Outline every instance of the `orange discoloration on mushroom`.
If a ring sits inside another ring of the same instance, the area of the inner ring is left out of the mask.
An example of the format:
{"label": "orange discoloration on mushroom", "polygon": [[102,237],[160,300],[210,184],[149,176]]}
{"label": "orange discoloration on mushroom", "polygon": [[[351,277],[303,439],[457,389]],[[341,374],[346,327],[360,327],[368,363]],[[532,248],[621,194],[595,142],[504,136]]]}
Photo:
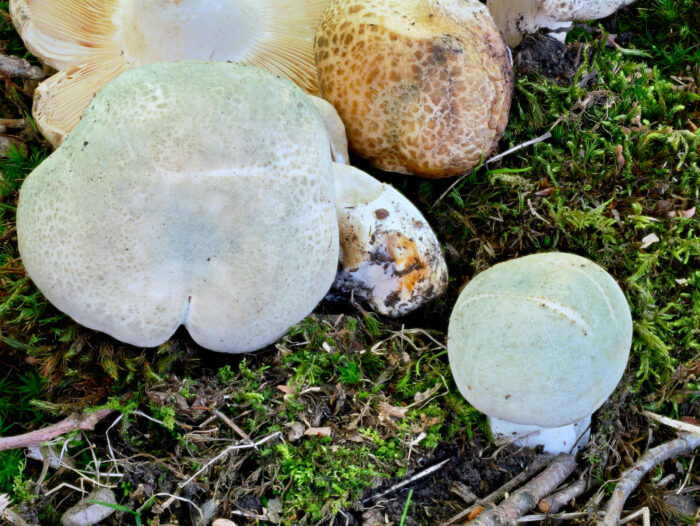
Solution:
{"label": "orange discoloration on mushroom", "polygon": [[399,276],[401,287],[409,292],[413,291],[417,284],[422,282],[428,278],[428,267],[421,257],[417,245],[413,240],[408,238],[397,232],[388,233],[386,243],[389,255],[394,264],[395,270],[395,275]]}

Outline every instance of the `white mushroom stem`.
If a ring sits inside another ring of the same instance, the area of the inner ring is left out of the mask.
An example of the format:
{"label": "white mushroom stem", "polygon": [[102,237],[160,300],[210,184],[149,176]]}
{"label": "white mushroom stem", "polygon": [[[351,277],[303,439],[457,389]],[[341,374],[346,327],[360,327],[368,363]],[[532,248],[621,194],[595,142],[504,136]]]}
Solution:
{"label": "white mushroom stem", "polygon": [[545,452],[556,454],[561,453],[574,454],[587,444],[590,434],[591,415],[567,425],[558,427],[546,428],[534,425],[526,425],[509,422],[493,417],[488,417],[489,425],[494,438],[504,438],[519,446],[532,447],[542,445]]}
{"label": "white mushroom stem", "polygon": [[563,41],[573,20],[590,20],[603,18],[610,15],[620,8],[630,4],[635,0],[488,0],[487,5],[496,24],[503,34],[504,38],[509,46],[514,47],[521,42],[525,34],[534,32],[541,28],[550,29],[555,37]]}
{"label": "white mushroom stem", "polygon": [[340,236],[342,270],[337,274],[335,286],[343,290],[352,290],[355,296],[368,301],[372,308],[381,314],[394,317],[404,315],[442,293],[447,286],[447,269],[440,246],[428,223],[415,206],[390,185],[381,183],[364,172],[351,166],[334,163],[335,194]]}

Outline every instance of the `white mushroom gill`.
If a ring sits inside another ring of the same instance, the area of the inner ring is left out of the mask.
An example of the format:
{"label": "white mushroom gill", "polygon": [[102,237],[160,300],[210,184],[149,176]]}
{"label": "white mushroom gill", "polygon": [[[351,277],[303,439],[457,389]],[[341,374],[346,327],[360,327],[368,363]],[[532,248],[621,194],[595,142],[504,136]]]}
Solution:
{"label": "white mushroom gill", "polygon": [[63,139],[76,125],[89,101],[108,81],[127,69],[141,65],[163,61],[196,60],[234,61],[258,66],[294,81],[309,93],[317,93],[318,85],[313,56],[313,36],[316,27],[329,0],[11,0],[10,9],[13,21],[27,48],[43,62],[59,70],[58,74],[46,80],[36,92],[33,112],[40,130],[54,146],[58,146]]}

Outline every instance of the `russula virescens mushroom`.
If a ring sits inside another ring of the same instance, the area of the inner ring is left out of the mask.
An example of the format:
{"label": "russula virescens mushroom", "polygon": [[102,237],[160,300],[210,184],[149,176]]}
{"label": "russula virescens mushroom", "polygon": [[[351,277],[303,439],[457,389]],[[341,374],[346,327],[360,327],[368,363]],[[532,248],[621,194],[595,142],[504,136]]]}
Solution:
{"label": "russula virescens mushroom", "polygon": [[635,0],[488,0],[487,5],[498,28],[502,31],[504,38],[509,46],[514,47],[520,44],[525,34],[532,33],[541,28],[549,29],[552,35],[564,42],[567,32],[574,20],[592,20],[607,17],[620,8],[630,4]]}
{"label": "russula virescens mushroom", "polygon": [[510,104],[513,76],[508,50],[486,7],[477,0],[332,0],[315,35],[315,54],[322,97],[332,103],[345,123],[350,149],[383,170],[429,177],[444,177],[463,173],[473,168],[495,148],[506,126]]}
{"label": "russula virescens mushroom", "polygon": [[461,292],[450,319],[448,334],[448,355],[453,376],[460,391],[470,403],[488,416],[493,435],[509,437],[520,444],[531,446],[542,444],[549,452],[564,452],[584,446],[587,442],[591,415],[613,391],[626,367],[632,336],[632,321],[629,307],[621,290],[613,278],[601,267],[582,257],[565,253],[544,253],[532,255],[501,263],[477,275]]}
{"label": "russula virescens mushroom", "polygon": [[355,297],[367,300],[375,311],[388,316],[401,316],[414,309],[417,305],[442,293],[447,285],[447,268],[439,243],[427,222],[414,205],[410,201],[389,185],[381,183],[364,172],[351,166],[334,164],[335,194],[340,232],[341,255],[342,267],[336,279],[336,287],[354,292]]}
{"label": "russula virescens mushroom", "polygon": [[[217,351],[246,352],[266,346],[309,313],[330,288],[336,274],[339,252],[339,234],[334,185],[334,167],[327,123],[336,131],[331,113],[323,119],[311,98],[291,82],[257,68],[229,63],[169,62],[129,70],[105,86],[88,107],[80,123],[57,150],[28,176],[21,189],[17,215],[18,244],[26,271],[51,303],[85,326],[105,332],[122,341],[139,346],[158,346],[183,324],[198,344]],[[414,294],[415,306],[430,298]]]}
{"label": "russula virescens mushroom", "polygon": [[313,34],[328,0],[10,0],[10,12],[14,24],[28,49],[39,59],[60,72],[40,85],[35,94],[33,113],[39,129],[54,146],[58,146],[66,135],[74,128],[92,97],[110,80],[126,69],[141,65],[165,61],[194,60],[232,61],[255,65],[291,79],[311,94],[318,91],[313,55]]}

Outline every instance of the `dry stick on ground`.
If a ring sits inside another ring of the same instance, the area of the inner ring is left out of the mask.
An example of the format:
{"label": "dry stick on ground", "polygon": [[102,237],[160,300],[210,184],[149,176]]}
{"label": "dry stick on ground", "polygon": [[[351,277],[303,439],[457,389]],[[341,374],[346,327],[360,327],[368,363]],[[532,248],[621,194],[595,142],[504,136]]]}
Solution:
{"label": "dry stick on ground", "polygon": [[21,58],[13,56],[0,55],[0,73],[8,77],[18,77],[31,80],[42,80],[45,76],[43,70],[39,67],[31,65],[29,62]]}
{"label": "dry stick on ground", "polygon": [[97,423],[112,413],[112,410],[99,410],[91,412],[79,414],[79,413],[74,414],[59,422],[38,430],[16,436],[0,438],[0,451],[34,446],[38,446],[59,436],[77,430],[93,430]]}
{"label": "dry stick on ground", "polygon": [[535,507],[540,500],[558,487],[576,468],[576,459],[573,455],[559,454],[554,459],[552,463],[540,474],[506,499],[498,506],[483,512],[475,519],[468,524],[471,526],[515,526],[519,518],[529,510]]}
{"label": "dry stick on ground", "polygon": [[365,504],[368,502],[376,500],[415,482],[420,479],[425,477],[439,470],[452,459],[448,458],[437,464],[423,470],[415,474],[407,479],[396,484],[381,493],[368,497],[361,502]]}
{"label": "dry stick on ground", "polygon": [[448,526],[468,516],[479,507],[488,504],[493,503],[504,495],[528,480],[534,475],[553,461],[553,456],[546,454],[539,456],[523,471],[498,489],[482,499],[477,500],[475,504],[452,517],[447,521],[442,523],[440,526]]}
{"label": "dry stick on ground", "polygon": [[582,477],[557,492],[545,497],[539,501],[537,507],[542,513],[553,514],[558,512],[570,502],[581,495],[589,489],[586,479],[583,475]]}
{"label": "dry stick on ground", "polygon": [[628,497],[639,484],[644,475],[657,465],[671,458],[689,453],[700,446],[700,434],[688,434],[681,437],[651,449],[647,451],[633,467],[625,471],[617,483],[614,491],[607,505],[603,519],[598,521],[598,526],[617,526],[625,503]]}

